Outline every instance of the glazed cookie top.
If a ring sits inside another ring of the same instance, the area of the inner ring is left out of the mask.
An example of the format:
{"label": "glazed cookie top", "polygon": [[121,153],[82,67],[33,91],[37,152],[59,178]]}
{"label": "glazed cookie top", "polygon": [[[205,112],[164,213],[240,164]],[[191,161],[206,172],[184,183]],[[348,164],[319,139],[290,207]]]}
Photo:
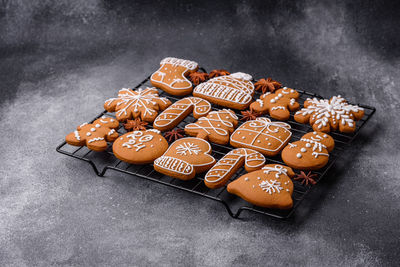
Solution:
{"label": "glazed cookie top", "polygon": [[112,112],[116,112],[116,117],[118,121],[124,121],[128,119],[141,117],[140,118],[144,121],[152,122],[156,117],[159,110],[163,110],[168,107],[171,103],[168,99],[163,97],[159,97],[158,92],[156,88],[150,88],[142,89],[140,88],[135,91],[131,89],[124,88],[119,91],[117,98],[111,98],[105,101],[104,107],[107,111]]}

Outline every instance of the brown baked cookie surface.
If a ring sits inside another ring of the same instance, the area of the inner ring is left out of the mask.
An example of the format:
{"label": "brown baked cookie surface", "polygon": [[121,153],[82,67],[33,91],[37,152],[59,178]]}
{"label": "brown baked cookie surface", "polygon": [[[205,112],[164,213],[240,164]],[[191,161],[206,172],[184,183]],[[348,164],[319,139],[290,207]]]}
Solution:
{"label": "brown baked cookie surface", "polygon": [[315,170],[319,169],[323,167],[328,163],[329,159],[329,154],[333,149],[335,144],[333,138],[327,134],[322,132],[317,132],[313,131],[306,134],[298,141],[288,144],[283,150],[281,155],[284,162],[289,166],[296,169],[303,170]]}
{"label": "brown baked cookie surface", "polygon": [[211,155],[212,150],[210,144],[206,141],[202,139],[191,137],[179,139],[170,145],[167,151],[160,157],[154,161],[154,169],[158,172],[182,180],[189,180],[195,177],[196,173],[201,173],[206,171],[214,165],[216,161]]}
{"label": "brown baked cookie surface", "polygon": [[206,82],[202,83],[195,87],[193,91],[193,95],[199,97],[203,98],[214,104],[229,108],[241,110],[246,109],[250,105],[254,91],[254,86],[251,81],[253,77],[248,74],[238,72],[229,75],[221,76],[216,77],[211,79]]}
{"label": "brown baked cookie surface", "polygon": [[187,97],[182,99],[181,99],[174,103],[160,114],[154,121],[153,127],[161,131],[167,131],[172,129],[176,126],[186,117],[193,111],[193,117],[197,119],[208,114],[211,110],[211,105],[208,101],[201,98],[195,97]]}
{"label": "brown baked cookie surface", "polygon": [[107,111],[112,112],[116,112],[116,116],[117,120],[122,122],[132,118],[141,118],[141,120],[149,122],[153,122],[158,115],[158,111],[162,111],[171,105],[171,101],[164,97],[159,97],[158,92],[156,88],[148,88],[144,89],[140,88],[135,91],[131,89],[124,88],[119,91],[117,98],[112,98],[105,101],[104,107]]}
{"label": "brown baked cookie surface", "polygon": [[294,118],[297,122],[306,124],[309,123],[315,131],[327,132],[339,130],[339,131],[345,133],[351,133],[355,131],[356,127],[356,121],[361,119],[364,115],[364,108],[357,106],[348,104],[346,100],[340,96],[333,96],[330,100],[326,99],[308,98],[304,103],[304,108],[296,112]]}
{"label": "brown baked cookie surface", "polygon": [[297,100],[299,98],[299,94],[296,90],[285,87],[277,90],[274,93],[268,92],[260,96],[261,97],[250,105],[250,110],[264,114],[268,113],[273,118],[278,120],[285,121],[289,119],[290,115],[290,111],[294,111],[298,110],[300,106]]}
{"label": "brown baked cookie surface", "polygon": [[119,127],[118,121],[112,118],[107,117],[103,116],[90,124],[85,123],[77,127],[77,130],[68,134],[65,139],[68,144],[76,146],[82,146],[86,145],[90,149],[96,151],[102,151],[106,150],[107,146],[107,141],[111,142],[118,138],[119,134],[114,130]]}
{"label": "brown baked cookie surface", "polygon": [[143,164],[152,163],[155,159],[159,157],[166,151],[168,147],[168,143],[165,138],[161,135],[159,131],[154,129],[145,130],[129,132],[119,137],[113,144],[113,152],[116,157],[121,160],[133,164]]}
{"label": "brown baked cookie surface", "polygon": [[238,128],[235,131],[231,136],[230,143],[233,147],[237,147],[250,148],[260,152],[268,156],[273,156],[279,153],[289,141],[292,134],[290,130],[291,128],[289,124],[282,122],[273,122],[268,118],[260,117],[255,120],[248,121],[243,124]]}
{"label": "brown baked cookie surface", "polygon": [[168,93],[172,95],[181,96],[187,95],[191,93],[193,88],[191,81],[187,78],[190,74],[198,69],[198,65],[196,62],[188,60],[175,58],[171,57],[168,57],[163,59],[160,63],[160,68],[156,72],[152,74],[150,80],[152,85],[159,88]]}
{"label": "brown baked cookie surface", "polygon": [[224,186],[227,182],[237,171],[240,168],[244,165],[247,172],[253,171],[259,169],[263,167],[265,163],[265,157],[260,153],[254,150],[245,148],[238,148],[233,150],[228,153],[222,158],[209,170],[205,176],[204,181],[206,186],[213,189],[218,188]]}
{"label": "brown baked cookie surface", "polygon": [[294,186],[290,178],[294,176],[293,170],[289,167],[277,164],[269,164],[264,166],[261,170],[257,170],[244,175],[228,184],[227,191],[240,197],[246,201],[260,207],[280,209],[290,209],[293,205],[292,195]]}
{"label": "brown baked cookie surface", "polygon": [[197,120],[197,122],[189,124],[185,126],[185,133],[190,136],[195,136],[202,139],[207,140],[214,143],[221,144],[228,144],[230,135],[234,130],[238,123],[238,118],[232,110],[226,109],[215,111],[211,111],[206,117],[202,117]]}

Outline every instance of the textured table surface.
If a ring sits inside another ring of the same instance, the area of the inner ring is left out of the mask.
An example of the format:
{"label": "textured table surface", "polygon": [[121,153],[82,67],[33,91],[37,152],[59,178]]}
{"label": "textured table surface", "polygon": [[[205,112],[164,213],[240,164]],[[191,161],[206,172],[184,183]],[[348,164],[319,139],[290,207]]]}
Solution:
{"label": "textured table surface", "polygon": [[[35,4],[22,0],[0,2],[0,86],[1,90],[0,197],[0,265],[31,266],[74,265],[207,265],[211,266],[254,265],[369,266],[398,264],[400,237],[399,125],[400,91],[399,8],[389,2],[365,5],[362,1],[333,4],[309,1],[297,5],[271,1],[266,4],[198,2],[194,3],[126,3],[122,1],[41,1]],[[195,60],[208,69],[221,68],[249,73],[257,78],[269,76],[289,86],[314,92],[327,97],[340,94],[352,102],[368,104],[377,108],[377,112],[353,146],[326,179],[316,186],[292,221],[283,222],[245,212],[241,220],[231,219],[220,204],[137,178],[111,172],[104,178],[98,178],[87,164],[56,153],[55,148],[75,126],[92,118],[101,111],[104,99],[114,96],[118,89],[135,85],[156,69],[160,60],[168,55]]]}

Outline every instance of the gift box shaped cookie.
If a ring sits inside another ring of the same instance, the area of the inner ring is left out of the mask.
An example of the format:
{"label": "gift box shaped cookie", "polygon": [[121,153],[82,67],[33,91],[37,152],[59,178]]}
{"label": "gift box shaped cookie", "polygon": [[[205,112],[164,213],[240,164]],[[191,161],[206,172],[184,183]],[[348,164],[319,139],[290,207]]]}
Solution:
{"label": "gift box shaped cookie", "polygon": [[274,156],[278,154],[285,146],[289,141],[292,134],[290,130],[291,128],[289,124],[282,122],[274,122],[267,118],[263,117],[260,117],[255,120],[248,121],[235,130],[230,139],[230,144],[234,147],[240,147],[253,149],[262,153],[268,156]]}

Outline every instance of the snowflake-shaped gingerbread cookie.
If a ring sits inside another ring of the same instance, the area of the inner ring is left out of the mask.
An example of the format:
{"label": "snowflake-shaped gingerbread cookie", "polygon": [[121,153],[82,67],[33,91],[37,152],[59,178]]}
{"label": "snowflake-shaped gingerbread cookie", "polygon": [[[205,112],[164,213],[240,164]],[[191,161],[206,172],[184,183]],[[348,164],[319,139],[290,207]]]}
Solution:
{"label": "snowflake-shaped gingerbread cookie", "polygon": [[119,91],[117,98],[112,98],[105,101],[104,107],[107,111],[112,112],[116,112],[116,117],[118,121],[126,121],[127,119],[136,118],[140,117],[143,121],[152,122],[154,121],[158,114],[158,111],[166,109],[172,103],[166,98],[160,97],[156,88],[150,88],[142,89],[140,88],[135,91],[131,89],[124,88]]}
{"label": "snowflake-shaped gingerbread cookie", "polygon": [[304,123],[309,123],[315,131],[327,132],[339,130],[340,132],[351,133],[355,131],[356,127],[355,121],[360,120],[364,115],[364,109],[355,105],[348,104],[346,100],[340,96],[333,96],[330,100],[326,99],[308,98],[304,103],[304,108],[297,112],[294,117],[297,122]]}

